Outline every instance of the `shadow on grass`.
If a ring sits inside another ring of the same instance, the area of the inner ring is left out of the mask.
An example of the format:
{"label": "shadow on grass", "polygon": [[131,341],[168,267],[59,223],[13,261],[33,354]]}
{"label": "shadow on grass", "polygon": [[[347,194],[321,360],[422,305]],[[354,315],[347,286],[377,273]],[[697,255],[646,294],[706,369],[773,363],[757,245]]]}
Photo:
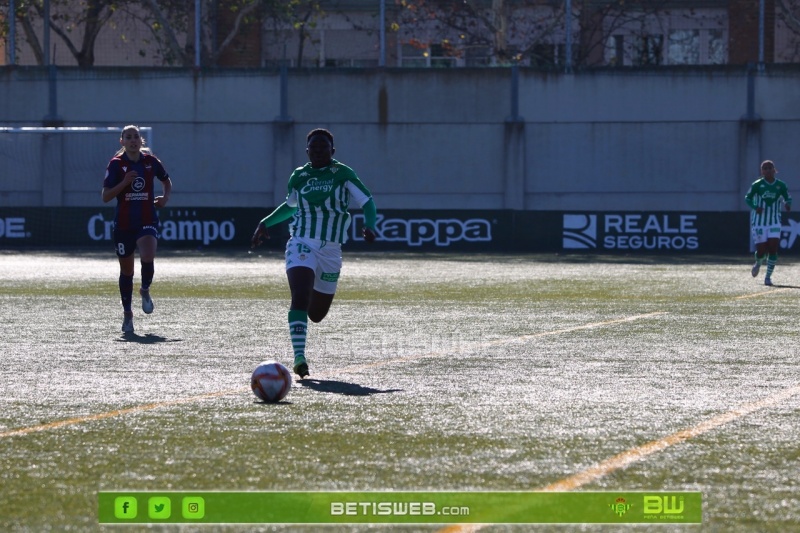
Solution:
{"label": "shadow on grass", "polygon": [[293,403],[289,401],[285,400],[281,400],[277,402],[268,402],[260,400],[256,400],[253,402],[255,405],[264,406],[287,405],[292,405]]}
{"label": "shadow on grass", "polygon": [[141,344],[153,344],[169,342],[182,342],[182,339],[169,339],[165,337],[149,333],[144,335],[139,335],[135,333],[123,333],[121,337],[115,340],[118,342],[135,342]]}
{"label": "shadow on grass", "polygon": [[402,391],[402,389],[391,389],[383,390],[366,387],[353,383],[344,382],[332,380],[318,380],[306,378],[297,381],[298,385],[320,392],[339,394],[350,396],[369,396],[375,394],[386,393],[390,393]]}
{"label": "shadow on grass", "polygon": [[777,288],[796,289],[800,289],[800,286],[788,285],[774,283],[770,288]]}

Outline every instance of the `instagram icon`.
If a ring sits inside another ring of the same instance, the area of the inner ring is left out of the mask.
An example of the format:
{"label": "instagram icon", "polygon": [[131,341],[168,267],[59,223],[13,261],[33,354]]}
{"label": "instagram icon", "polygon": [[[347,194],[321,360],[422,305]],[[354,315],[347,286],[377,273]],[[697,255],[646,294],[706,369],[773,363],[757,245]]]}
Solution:
{"label": "instagram icon", "polygon": [[192,496],[182,498],[182,516],[186,519],[198,520],[203,518],[205,514],[205,503],[202,497]]}

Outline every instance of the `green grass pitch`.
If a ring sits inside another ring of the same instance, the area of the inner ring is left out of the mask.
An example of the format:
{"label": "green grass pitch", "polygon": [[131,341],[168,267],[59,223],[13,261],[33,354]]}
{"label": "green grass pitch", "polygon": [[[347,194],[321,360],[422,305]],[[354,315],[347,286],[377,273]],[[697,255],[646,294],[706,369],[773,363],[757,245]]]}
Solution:
{"label": "green grass pitch", "polygon": [[[123,337],[117,287],[118,266],[112,253],[65,251],[0,251],[0,531],[87,531],[120,529],[97,523],[97,492],[124,490],[222,491],[333,490],[529,491],[555,487],[577,491],[703,491],[703,526],[662,526],[661,531],[790,531],[800,523],[800,265],[781,257],[770,288],[750,276],[749,258],[685,258],[524,255],[363,254],[345,252],[342,275],[332,311],[322,324],[310,324],[307,344],[311,379],[295,383],[283,404],[259,404],[249,388],[249,375],[260,361],[273,358],[292,366],[286,319],[289,300],[281,252],[164,252],[158,256],[152,293],[157,309],[148,317],[135,307],[135,336]],[[619,527],[579,525],[485,525],[484,531],[616,531]],[[330,526],[325,531],[439,531],[441,526]],[[263,525],[267,531],[314,531],[319,527]],[[227,525],[199,530],[251,531],[255,527]],[[638,457],[644,446],[655,441],[664,445]],[[647,531],[650,526],[626,526],[626,530]]]}

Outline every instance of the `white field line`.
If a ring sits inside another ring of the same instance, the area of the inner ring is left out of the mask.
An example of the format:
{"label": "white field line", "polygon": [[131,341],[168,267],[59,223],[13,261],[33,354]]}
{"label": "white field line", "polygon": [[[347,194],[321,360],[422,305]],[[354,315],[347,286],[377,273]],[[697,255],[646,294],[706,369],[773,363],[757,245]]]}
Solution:
{"label": "white field line", "polygon": [[[677,432],[667,436],[627,450],[596,465],[566,478],[535,490],[546,492],[564,492],[573,490],[603,477],[613,472],[627,467],[667,448],[696,437],[737,420],[754,412],[774,406],[800,393],[800,384],[780,391],[760,400],[744,404],[735,409],[711,418],[689,428]],[[456,524],[440,529],[438,533],[471,533],[480,529],[484,525],[478,524]]]}
{"label": "white field line", "polygon": [[[0,438],[24,435],[92,421],[141,412],[223,396],[249,390],[249,386],[237,388],[172,400],[142,405],[90,415],[83,416],[0,432]],[[619,319],[588,324],[507,339],[490,341],[463,349],[462,351],[479,349],[485,347],[518,342],[523,342],[528,339],[614,325],[666,314],[662,312],[655,312],[641,315],[636,315]],[[404,362],[415,361],[420,359],[452,355],[452,351],[446,352],[433,352],[386,360],[376,363],[364,365],[346,367],[336,372],[336,375]],[[334,373],[329,373],[318,376],[323,378],[332,377]]]}

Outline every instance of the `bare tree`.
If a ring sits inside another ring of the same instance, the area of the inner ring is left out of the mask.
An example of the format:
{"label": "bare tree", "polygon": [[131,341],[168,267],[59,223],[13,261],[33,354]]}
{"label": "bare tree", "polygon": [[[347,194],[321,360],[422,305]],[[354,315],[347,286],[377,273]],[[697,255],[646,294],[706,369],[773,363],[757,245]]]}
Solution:
{"label": "bare tree", "polygon": [[[78,3],[67,0],[50,0],[50,12],[49,29],[61,39],[77,62],[78,66],[85,67],[93,66],[95,59],[94,50],[97,37],[101,29],[113,16],[120,2],[108,0],[84,0]],[[44,64],[44,55],[43,45],[35,28],[38,20],[44,25],[44,0],[22,1],[16,3],[15,15],[21,26],[38,64]],[[80,41],[79,46],[73,39]]]}
{"label": "bare tree", "polygon": [[[259,35],[263,29],[265,20],[273,20],[275,25],[292,28],[300,33],[298,56],[302,57],[304,42],[308,35],[308,28],[313,27],[314,19],[322,14],[318,0],[205,0],[201,16],[202,23],[201,54],[204,66],[217,66],[224,52],[234,45],[236,39],[249,28],[257,27]],[[194,58],[194,3],[183,0],[140,0],[149,12],[143,19],[150,29],[155,40],[161,45],[166,63],[190,66]],[[178,36],[185,36],[185,43],[181,43]]]}
{"label": "bare tree", "polygon": [[[188,67],[194,65],[196,50],[195,3],[184,0],[139,0],[145,9],[140,15],[142,21],[148,28],[159,49],[163,63],[170,65],[178,65]],[[247,26],[260,23],[262,12],[275,4],[281,4],[276,0],[204,0],[201,4],[201,27],[200,52],[202,64],[206,66],[216,66],[222,54],[235,40]],[[228,20],[232,19],[232,23],[222,29],[224,33],[220,38],[218,34],[220,19]]]}
{"label": "bare tree", "polygon": [[[658,24],[660,16],[672,4],[665,0],[573,0],[571,17],[566,16],[566,2],[562,0],[531,0],[527,2],[507,2],[503,0],[465,0],[458,2],[430,0],[394,0],[399,7],[397,17],[392,26],[405,43],[427,45],[434,42],[450,43],[449,53],[457,56],[470,46],[480,46],[488,50],[492,64],[522,63],[532,65],[552,65],[564,62],[566,31],[572,32],[575,45],[571,52],[574,65],[578,67],[603,64],[604,51],[613,35],[624,32],[632,42],[626,50],[635,57],[637,64],[656,64],[663,51],[663,31],[661,40],[654,38],[652,24]],[[566,28],[567,19],[572,21],[571,28]]]}
{"label": "bare tree", "polygon": [[[397,12],[397,17],[391,26],[400,33],[401,40],[413,46],[427,46],[431,43],[444,44],[445,52],[458,56],[465,47],[485,47],[491,51],[490,55],[498,62],[506,61],[510,56],[507,46],[509,34],[515,28],[509,28],[509,11],[504,0],[493,0],[489,3],[478,0],[465,0],[461,2],[447,2],[431,0],[395,0],[400,8]],[[460,43],[454,47],[451,43]]]}
{"label": "bare tree", "polygon": [[[195,2],[189,0],[50,0],[50,13],[49,28],[63,42],[80,67],[92,67],[95,63],[95,49],[100,31],[110,23],[114,24],[119,39],[141,56],[149,56],[162,64],[188,67],[194,64],[196,51]],[[201,54],[203,66],[216,66],[222,55],[246,29],[255,27],[260,34],[265,19],[272,19],[298,32],[301,38],[298,52],[302,57],[302,48],[316,17],[322,14],[318,1],[304,0],[202,0],[201,5]],[[16,0],[15,17],[38,65],[44,63],[43,38],[41,28],[44,24],[44,0]],[[130,38],[142,32],[149,34],[149,38]],[[8,26],[4,23],[2,38],[7,36]],[[216,24],[224,19],[225,25]]]}
{"label": "bare tree", "polygon": [[317,26],[317,21],[326,15],[319,0],[292,0],[281,2],[264,11],[265,31],[273,32],[273,42],[285,41],[286,32],[296,32],[298,41],[296,53],[296,66],[302,66],[306,43],[312,38],[312,32]]}
{"label": "bare tree", "polygon": [[791,35],[789,45],[793,51],[792,61],[800,61],[800,0],[776,0],[776,15],[785,25]]}

